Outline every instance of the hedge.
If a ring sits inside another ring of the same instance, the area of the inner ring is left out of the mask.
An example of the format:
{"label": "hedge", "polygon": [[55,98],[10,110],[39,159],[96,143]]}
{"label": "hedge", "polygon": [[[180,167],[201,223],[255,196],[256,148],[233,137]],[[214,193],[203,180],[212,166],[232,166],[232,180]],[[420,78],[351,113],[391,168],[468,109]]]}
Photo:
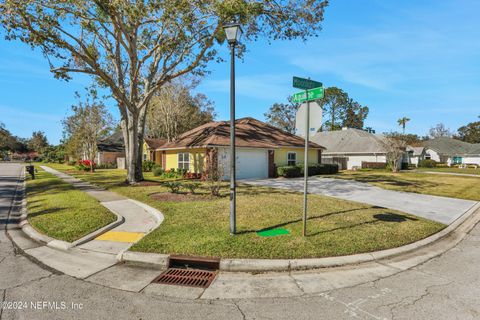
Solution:
{"label": "hedge", "polygon": [[[310,176],[326,174],[336,174],[339,170],[339,166],[336,164],[312,164],[308,166],[308,175]],[[303,165],[297,166],[286,166],[277,168],[277,175],[283,177],[287,178],[300,177],[304,175]]]}
{"label": "hedge", "polygon": [[427,160],[421,160],[418,165],[419,167],[428,168],[435,168],[437,164],[437,162],[433,160],[429,160],[425,159]]}

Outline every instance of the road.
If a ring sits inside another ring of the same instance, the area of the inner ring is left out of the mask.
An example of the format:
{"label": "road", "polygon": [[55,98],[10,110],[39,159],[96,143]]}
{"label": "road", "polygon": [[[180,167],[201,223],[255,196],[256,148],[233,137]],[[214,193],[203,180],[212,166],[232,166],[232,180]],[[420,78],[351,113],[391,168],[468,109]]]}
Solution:
{"label": "road", "polygon": [[16,250],[5,232],[5,221],[15,188],[15,181],[21,166],[0,163],[0,214],[1,218],[0,247],[0,298],[3,308],[0,312],[0,319],[274,319],[480,319],[480,273],[478,269],[480,262],[480,226],[476,227],[459,245],[442,255],[414,268],[390,277],[356,286],[322,293],[291,298],[244,300],[180,300],[142,293],[132,293],[105,287],[57,273],[32,261]]}

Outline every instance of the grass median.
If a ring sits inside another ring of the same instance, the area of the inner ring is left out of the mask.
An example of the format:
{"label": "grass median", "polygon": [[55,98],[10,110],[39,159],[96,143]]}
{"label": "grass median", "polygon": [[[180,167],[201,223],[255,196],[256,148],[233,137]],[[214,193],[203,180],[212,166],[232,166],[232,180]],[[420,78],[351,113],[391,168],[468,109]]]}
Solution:
{"label": "grass median", "polygon": [[51,174],[39,169],[35,181],[28,177],[27,184],[28,222],[38,231],[56,239],[72,242],[116,220],[116,216],[103,206],[95,199]]}
{"label": "grass median", "polygon": [[[239,185],[237,200],[237,221],[238,235],[233,236],[229,235],[229,211],[228,182],[223,186],[221,197],[210,197],[204,184],[195,195],[181,193],[173,197],[163,185],[133,186],[124,185],[125,170],[98,170],[93,174],[76,172],[70,167],[63,165],[51,165],[55,169],[70,173],[79,178],[92,182],[133,199],[146,203],[158,209],[166,216],[161,226],[145,237],[130,249],[135,251],[237,258],[302,258],[336,256],[375,251],[404,245],[424,238],[444,228],[443,224],[393,210],[317,195],[309,195],[308,237],[302,237],[302,206],[303,194],[276,189]],[[258,235],[258,230],[285,228],[290,234],[272,237],[262,237]]]}

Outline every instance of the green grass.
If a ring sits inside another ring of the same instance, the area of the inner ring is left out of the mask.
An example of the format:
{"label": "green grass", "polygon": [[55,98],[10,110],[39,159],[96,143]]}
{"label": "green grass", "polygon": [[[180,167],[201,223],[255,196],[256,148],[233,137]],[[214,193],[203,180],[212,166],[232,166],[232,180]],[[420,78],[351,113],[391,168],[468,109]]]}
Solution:
{"label": "green grass", "polygon": [[[293,258],[338,256],[373,251],[395,247],[410,243],[426,237],[444,228],[442,224],[392,210],[316,195],[309,195],[308,237],[301,237],[302,221],[301,223],[303,194],[281,190],[240,185],[238,189],[237,204],[237,223],[239,235],[233,236],[229,235],[229,213],[228,184],[222,189],[224,196],[207,201],[176,202],[155,200],[150,195],[161,192],[168,192],[164,186],[141,186],[131,187],[123,184],[125,170],[99,170],[94,174],[73,173],[78,177],[96,183],[113,191],[148,204],[158,209],[166,216],[163,224],[132,247],[134,251],[240,258]],[[273,227],[286,228],[291,234],[274,237],[259,237],[255,231]],[[53,165],[57,170],[69,171],[70,167]],[[200,189],[200,193],[207,193],[207,189]]]}
{"label": "green grass", "polygon": [[480,168],[476,169],[472,168],[459,169],[461,168],[418,168],[417,171],[424,171],[437,172],[454,173],[467,174],[471,174],[480,175]]}
{"label": "green grass", "polygon": [[40,232],[56,239],[72,242],[116,220],[115,215],[105,208],[95,199],[83,192],[76,189],[71,185],[51,174],[39,169],[35,180],[31,180],[28,174],[27,187],[28,213],[28,220],[32,226]]}
{"label": "green grass", "polygon": [[378,186],[385,189],[425,194],[449,197],[480,201],[480,196],[479,179],[476,177],[470,177],[450,175],[434,175],[425,173],[413,172],[406,172],[394,173],[384,170],[360,170],[358,171],[344,171],[334,176],[329,176],[335,178],[351,180],[368,183]]}

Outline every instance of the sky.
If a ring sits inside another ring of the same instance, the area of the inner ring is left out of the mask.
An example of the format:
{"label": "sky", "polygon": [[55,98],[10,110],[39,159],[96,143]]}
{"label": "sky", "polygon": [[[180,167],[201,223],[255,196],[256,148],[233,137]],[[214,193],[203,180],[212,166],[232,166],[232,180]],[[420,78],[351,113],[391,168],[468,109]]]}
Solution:
{"label": "sky", "polygon": [[[432,126],[442,122],[452,130],[475,120],[480,114],[480,18],[480,1],[458,0],[454,1],[440,0],[362,0],[332,0],[326,10],[322,30],[317,37],[305,41],[281,41],[270,43],[265,39],[245,43],[248,49],[243,59],[236,63],[236,105],[238,118],[248,116],[264,120],[264,114],[274,102],[286,102],[286,97],[299,90],[292,88],[292,76],[309,77],[323,83],[325,87],[335,86],[343,89],[355,100],[371,109],[365,124],[380,133],[400,130],[396,121],[404,116],[411,119],[406,128],[407,133],[425,135]],[[48,63],[40,53],[23,44],[3,40],[3,35],[0,44],[0,119],[13,134],[26,138],[35,130],[45,131],[50,143],[57,144],[62,136],[61,120],[69,113],[70,106],[75,103],[74,93],[88,86],[90,79],[85,76],[76,76],[70,83],[54,79],[49,70]],[[210,72],[195,90],[207,95],[215,104],[219,120],[229,119],[229,74],[228,51],[225,45],[219,54],[227,60],[223,63],[212,62],[209,66]],[[114,103],[109,101],[113,115],[118,116]]]}

